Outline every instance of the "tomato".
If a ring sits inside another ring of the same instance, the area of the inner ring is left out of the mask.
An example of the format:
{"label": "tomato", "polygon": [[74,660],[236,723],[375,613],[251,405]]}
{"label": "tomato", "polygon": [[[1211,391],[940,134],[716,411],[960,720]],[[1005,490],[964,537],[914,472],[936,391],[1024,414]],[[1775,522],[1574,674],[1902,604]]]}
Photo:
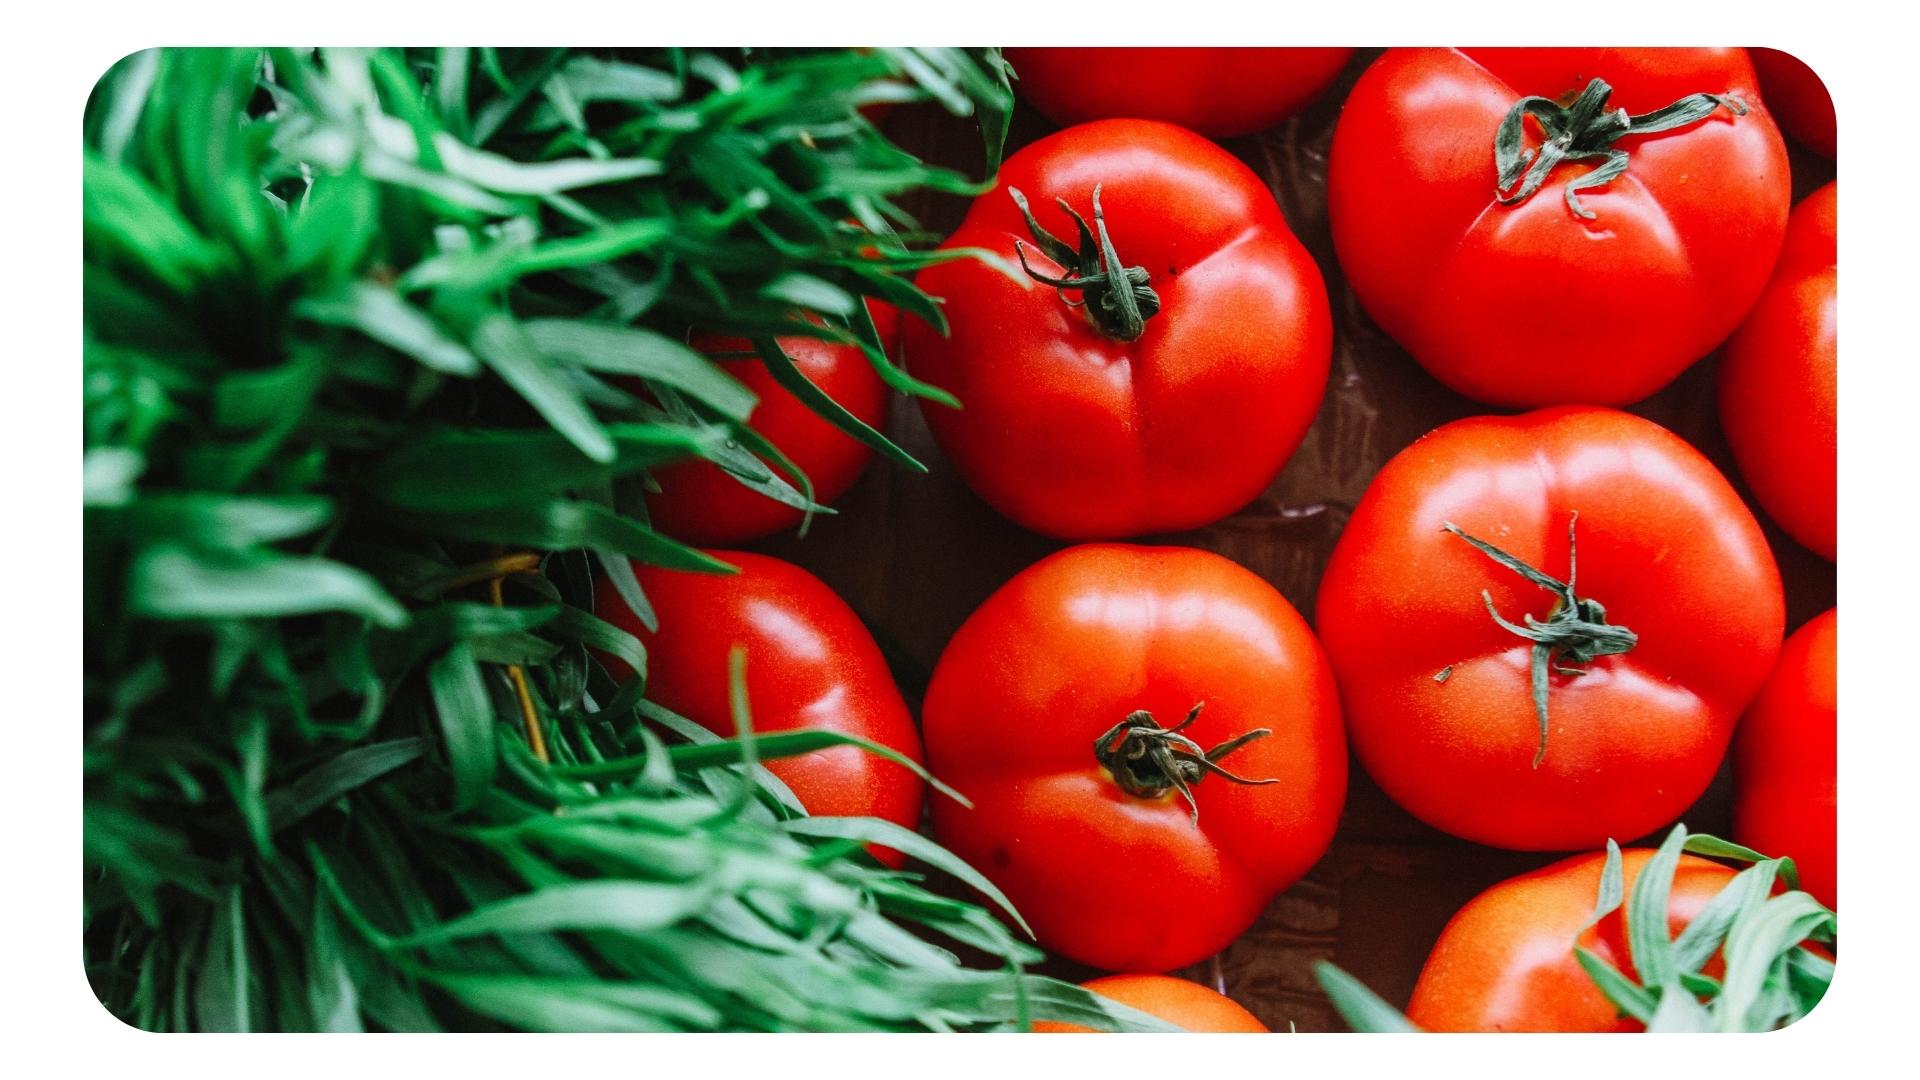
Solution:
{"label": "tomato", "polygon": [[[654,474],[661,491],[646,498],[653,525],[667,535],[692,544],[717,545],[745,543],[797,525],[804,513],[752,490],[711,462],[697,461],[667,467]],[[759,397],[748,425],[785,454],[813,483],[815,501],[826,506],[847,493],[871,460],[871,450],[818,415],[776,382],[757,358],[748,356],[718,360],[720,366]],[[805,337],[784,337],[777,340],[805,377],[863,422],[878,429],[884,425],[889,403],[888,389],[858,346]],[[708,354],[752,351],[747,340],[696,334],[690,345]],[[870,306],[883,343],[892,340],[898,314],[888,305]],[[791,477],[775,467],[775,474],[790,481]]]}
{"label": "tomato", "polygon": [[1736,461],[1762,508],[1796,541],[1832,561],[1837,553],[1837,356],[1836,181],[1807,196],[1793,211],[1786,241],[1769,286],[1725,349],[1719,380],[1720,417]]}
{"label": "tomato", "polygon": [[[1066,539],[1114,538],[1199,527],[1242,507],[1262,491],[1301,440],[1317,411],[1331,359],[1331,330],[1326,294],[1317,267],[1290,231],[1265,184],[1233,156],[1186,130],[1152,121],[1110,120],[1073,127],[1034,143],[1007,159],[995,189],[977,200],[944,249],[981,247],[1032,268],[1014,279],[980,260],[949,261],[923,270],[917,284],[945,302],[951,337],[913,319],[904,328],[905,361],[915,374],[956,394],[963,409],[922,403],[931,432],[962,478],[995,509],[1032,530]],[[1043,229],[1061,237],[1077,236],[1074,219],[1055,202],[1064,198],[1092,227],[1102,212],[1114,255],[1104,255],[1097,240],[1071,273],[1061,265],[1080,256],[1037,241],[1012,193],[1022,191]],[[1131,269],[1131,288],[1110,288],[1123,277],[1096,269],[1111,262]],[[1059,290],[1039,279],[1064,276],[1088,287]],[[1145,318],[1143,326],[1125,310],[1130,299]]]}
{"label": "tomato", "polygon": [[[746,648],[746,686],[753,727],[757,734],[817,728],[855,735],[921,761],[920,737],[877,645],[856,614],[825,583],[791,563],[752,553],[718,550],[710,554],[739,568],[737,575],[697,573],[634,565],[643,593],[655,610],[660,632],[649,632],[605,577],[596,584],[595,613],[640,638],[648,653],[647,699],[729,738],[736,732],[729,701],[729,656],[735,645]],[[909,828],[919,827],[924,784],[910,769],[856,747],[840,746],[765,763],[814,816],[875,816]],[[631,673],[624,663],[606,656],[609,671],[620,679]],[[898,853],[876,852],[898,865]]]}
{"label": "tomato", "polygon": [[1836,904],[1836,801],[1837,729],[1836,686],[1837,611],[1829,609],[1787,638],[1774,670],[1743,718],[1734,743],[1736,793],[1733,839],[1772,857],[1791,856],[1800,870],[1801,887],[1830,908]]}
{"label": "tomato", "polygon": [[[1567,851],[1637,837],[1673,820],[1703,792],[1721,762],[1739,714],[1760,687],[1779,649],[1785,615],[1781,581],[1761,529],[1728,483],[1699,452],[1651,421],[1602,408],[1561,407],[1510,417],[1474,417],[1443,426],[1399,453],[1377,474],[1338,541],[1320,585],[1316,623],[1336,674],[1356,754],[1384,791],[1419,819],[1454,835],[1495,847]],[[1542,575],[1537,584],[1467,538],[1490,545]]]}
{"label": "tomato", "polygon": [[1749,49],[1769,109],[1785,132],[1800,144],[1829,159],[1835,159],[1837,148],[1835,107],[1825,82],[1809,66],[1793,54],[1769,48]]}
{"label": "tomato", "polygon": [[944,800],[934,808],[937,838],[1003,889],[1047,949],[1106,970],[1160,973],[1213,955],[1249,927],[1273,897],[1305,873],[1329,845],[1345,794],[1346,756],[1332,675],[1307,625],[1280,594],[1253,573],[1219,556],[1193,549],[1094,544],[1062,550],[1019,573],[981,605],[952,638],[934,671],[922,714],[931,770],[973,800],[971,809]]}
{"label": "tomato", "polygon": [[[1336,131],[1328,172],[1329,213],[1338,255],[1354,291],[1372,318],[1440,382],[1475,400],[1514,408],[1564,403],[1626,404],[1649,396],[1723,341],[1758,297],[1781,241],[1791,195],[1785,146],[1754,89],[1754,70],[1741,49],[1391,49],[1366,71],[1347,100]],[[1548,114],[1579,157],[1540,156],[1541,114]],[[1513,172],[1504,184],[1496,163],[1496,134],[1511,115],[1524,135],[1509,146]],[[1678,102],[1690,121],[1666,130],[1645,115]],[[1621,109],[1632,110],[1648,133],[1615,138]],[[1518,120],[1522,103],[1534,109],[1532,120]],[[1575,102],[1565,111],[1546,98]]]}
{"label": "tomato", "polygon": [[[1264,1033],[1270,1030],[1245,1008],[1222,994],[1187,980],[1158,974],[1120,974],[1097,978],[1082,984],[1086,989],[1170,1022],[1190,1032],[1211,1033]],[[1035,1032],[1062,1033],[1090,1033],[1093,1029],[1065,1023],[1037,1022],[1032,1026]]]}
{"label": "tomato", "polygon": [[1055,123],[1064,125],[1109,118],[1137,118],[1171,122],[1216,139],[1244,135],[1270,127],[1304,109],[1334,81],[1353,52],[1351,48],[1235,48],[1076,47],[1072,48],[1007,48],[1022,97]]}
{"label": "tomato", "polygon": [[[1420,973],[1406,1015],[1418,1025],[1431,1031],[1509,1031],[1598,1032],[1642,1030],[1640,1023],[1623,1017],[1577,961],[1573,948],[1578,943],[1638,982],[1630,956],[1624,905],[1584,932],[1598,899],[1605,855],[1597,853],[1575,856],[1493,886],[1469,902],[1446,925]],[[1732,868],[1684,854],[1675,872],[1668,908],[1669,932],[1677,933],[1734,877]],[[1622,852],[1627,895],[1654,851],[1641,849]],[[1711,975],[1721,970],[1718,956],[1704,970]]]}

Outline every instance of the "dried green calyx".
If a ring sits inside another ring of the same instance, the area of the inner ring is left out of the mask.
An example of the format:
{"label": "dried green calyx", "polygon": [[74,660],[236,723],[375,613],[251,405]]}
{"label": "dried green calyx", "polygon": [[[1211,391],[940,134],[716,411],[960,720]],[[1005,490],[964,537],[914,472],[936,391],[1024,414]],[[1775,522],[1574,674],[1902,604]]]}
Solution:
{"label": "dried green calyx", "polygon": [[[1527,95],[1514,103],[1496,131],[1497,200],[1507,206],[1525,201],[1538,191],[1559,163],[1571,161],[1600,161],[1595,169],[1565,184],[1565,200],[1571,213],[1588,220],[1596,216],[1579,201],[1577,191],[1603,186],[1624,173],[1629,165],[1629,152],[1613,145],[1626,135],[1648,135],[1674,130],[1704,119],[1722,106],[1737,116],[1747,114],[1747,105],[1735,95],[1691,94],[1653,112],[1633,116],[1624,109],[1605,108],[1613,88],[1603,80],[1596,77],[1566,105],[1548,98]],[[1524,118],[1531,114],[1542,127],[1544,139],[1537,151],[1524,146]]]}
{"label": "dried green calyx", "polygon": [[[1008,188],[1038,246],[1051,259],[1069,271],[1058,277],[1042,274],[1028,265],[1024,243],[1016,240],[1015,247],[1023,268],[1031,278],[1061,291],[1063,300],[1071,306],[1084,306],[1095,325],[1106,335],[1122,342],[1136,341],[1144,332],[1145,322],[1160,311],[1160,297],[1148,284],[1150,273],[1142,266],[1124,267],[1109,237],[1101,204],[1101,187],[1096,185],[1092,196],[1095,224],[1093,228],[1062,198],[1056,202],[1075,221],[1078,231],[1078,250],[1053,235],[1037,222],[1023,193],[1013,187]],[[1079,302],[1065,296],[1067,289],[1082,293]]]}
{"label": "dried green calyx", "polygon": [[1583,666],[1602,656],[1625,654],[1637,644],[1638,636],[1628,628],[1608,624],[1605,608],[1598,601],[1579,597],[1573,592],[1577,569],[1575,530],[1578,515],[1575,511],[1569,522],[1569,579],[1564,583],[1530,566],[1514,556],[1467,533],[1449,521],[1442,527],[1464,540],[1496,562],[1555,595],[1558,600],[1545,620],[1523,614],[1524,625],[1516,624],[1500,615],[1486,590],[1482,590],[1483,601],[1494,621],[1509,632],[1533,642],[1531,688],[1539,729],[1538,749],[1531,765],[1538,768],[1546,754],[1549,729],[1548,710],[1549,670],[1573,677],[1587,673]]}
{"label": "dried green calyx", "polygon": [[1095,741],[1095,756],[1122,789],[1141,798],[1158,798],[1175,789],[1188,803],[1194,825],[1198,822],[1198,809],[1191,789],[1210,772],[1240,785],[1276,784],[1276,779],[1247,779],[1222,768],[1217,761],[1248,743],[1271,734],[1268,728],[1253,729],[1207,750],[1180,732],[1196,721],[1205,703],[1195,703],[1185,719],[1173,729],[1162,727],[1147,710],[1136,710]]}

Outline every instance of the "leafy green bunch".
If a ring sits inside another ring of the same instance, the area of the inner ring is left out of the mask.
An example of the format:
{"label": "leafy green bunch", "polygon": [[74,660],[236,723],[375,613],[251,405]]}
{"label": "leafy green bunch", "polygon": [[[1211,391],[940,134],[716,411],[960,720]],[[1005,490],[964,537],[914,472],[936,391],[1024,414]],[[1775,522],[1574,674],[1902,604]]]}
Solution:
{"label": "leafy green bunch", "polygon": [[[1838,916],[1798,886],[1797,871],[1791,858],[1769,858],[1748,848],[1705,834],[1689,836],[1684,825],[1676,825],[1638,875],[1630,897],[1626,895],[1622,854],[1617,844],[1609,840],[1596,909],[1581,934],[1624,907],[1626,937],[1633,978],[1584,945],[1569,944],[1578,963],[1621,1014],[1639,1022],[1650,1032],[1760,1032],[1786,1026],[1807,1015],[1826,993],[1834,975],[1834,961],[1805,945],[1835,946]],[[1675,936],[1669,928],[1668,910],[1673,881],[1683,852],[1746,864]],[[1323,962],[1315,973],[1342,1017],[1358,1032],[1418,1031],[1411,1021],[1341,969]],[[1724,961],[1718,978],[1703,971],[1716,955]]]}
{"label": "leafy green bunch", "polygon": [[600,576],[652,625],[629,559],[697,571],[729,568],[649,527],[641,499],[649,469],[703,457],[771,496],[816,513],[805,477],[745,426],[754,394],[682,342],[689,327],[748,338],[771,373],[824,416],[902,463],[912,460],[807,384],[775,340],[791,333],[855,343],[894,388],[935,397],[888,360],[863,301],[877,298],[939,325],[940,312],[907,278],[930,258],[898,200],[920,189],[969,193],[978,185],[896,148],[860,114],[865,105],[927,99],[978,117],[996,149],[1012,102],[997,54],[959,50],[274,50],[153,50],[124,59],[98,85],[85,117],[85,418],[84,957],[95,991],[115,1015],[148,1029],[987,1029],[1049,1017],[1097,1026],[1154,1026],[1147,1017],[1021,969],[1040,956],[987,910],[871,860],[863,845],[882,842],[999,900],[985,880],[920,836],[870,820],[810,818],[757,760],[839,740],[819,733],[753,738],[738,656],[732,685],[740,735],[723,740],[645,700],[645,674],[617,683],[598,656],[646,670],[640,642],[590,614]]}

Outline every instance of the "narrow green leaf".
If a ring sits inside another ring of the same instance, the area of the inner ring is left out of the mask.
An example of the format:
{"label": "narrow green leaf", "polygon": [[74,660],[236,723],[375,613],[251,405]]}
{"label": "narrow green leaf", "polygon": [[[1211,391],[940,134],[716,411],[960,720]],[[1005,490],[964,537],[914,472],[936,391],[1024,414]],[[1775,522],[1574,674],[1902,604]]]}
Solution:
{"label": "narrow green leaf", "polygon": [[661,535],[598,504],[579,500],[563,499],[534,504],[457,513],[395,514],[393,518],[433,536],[527,546],[550,552],[581,548],[613,552],[653,565],[700,572],[731,573],[737,569],[716,558]]}
{"label": "narrow green leaf", "polygon": [[1636,880],[1626,911],[1628,943],[1633,964],[1644,986],[1663,991],[1671,990],[1677,973],[1668,916],[1672,882],[1686,837],[1685,825],[1676,825],[1652,858],[1647,861]]}
{"label": "narrow green leaf", "polygon": [[151,546],[135,558],[128,600],[129,609],[136,614],[161,619],[279,617],[329,611],[351,612],[392,628],[406,624],[407,613],[377,582],[351,566],[323,558],[268,555],[216,555],[164,543]]}
{"label": "narrow green leaf", "polygon": [[713,896],[713,886],[702,882],[665,883],[632,881],[588,881],[551,886],[479,907],[473,911],[397,941],[399,946],[416,947],[475,935],[600,930],[637,934],[673,924],[700,912]]}
{"label": "narrow green leaf", "polygon": [[1420,1031],[1406,1016],[1383,1000],[1364,984],[1334,964],[1319,960],[1313,967],[1315,978],[1335,1008],[1356,1032],[1375,1033],[1407,1033]]}
{"label": "narrow green leaf", "polygon": [[602,484],[613,478],[702,454],[726,439],[724,428],[682,428],[656,424],[626,423],[604,428],[612,453],[605,459],[588,458],[572,440],[552,431],[472,428],[427,428],[396,447],[369,470],[364,481],[373,494],[394,506],[431,511],[458,511],[517,505],[534,499]]}
{"label": "narrow green leaf", "polygon": [[664,384],[699,400],[722,417],[745,422],[757,400],[752,391],[694,350],[657,332],[583,320],[539,319],[526,322],[525,331],[536,347],[546,355],[598,371],[635,376]]}
{"label": "narrow green leaf", "polygon": [[1576,946],[1574,950],[1577,961],[1606,997],[1625,1015],[1645,1023],[1650,1021],[1658,1003],[1655,995],[1632,981],[1607,961],[1584,947]]}
{"label": "narrow green leaf", "polygon": [[549,360],[545,358],[520,325],[508,315],[496,314],[484,317],[474,331],[471,345],[476,354],[588,458],[605,464],[615,459],[614,443],[588,409],[573,386],[559,377]]}
{"label": "narrow green leaf", "polygon": [[428,368],[453,375],[470,377],[479,373],[481,364],[467,348],[444,331],[429,315],[412,305],[391,288],[362,281],[352,283],[336,293],[307,298],[296,306],[296,313],[320,323],[356,329],[367,336],[413,358]]}
{"label": "narrow green leaf", "polygon": [[840,405],[807,378],[772,337],[758,337],[753,340],[754,348],[774,380],[825,420],[886,457],[917,472],[927,472],[926,466]]}
{"label": "narrow green leaf", "polygon": [[338,754],[284,786],[268,794],[265,799],[273,831],[281,831],[346,794],[409,763],[422,755],[425,744],[418,738],[404,738],[356,746]]}
{"label": "narrow green leaf", "polygon": [[1030,937],[1035,935],[1006,896],[982,874],[944,848],[914,831],[882,819],[855,817],[804,817],[782,823],[782,828],[789,833],[806,836],[855,840],[891,848],[951,875],[981,893],[1004,911]]}
{"label": "narrow green leaf", "polygon": [[495,739],[496,719],[490,698],[471,647],[465,643],[456,643],[433,662],[428,671],[428,680],[439,721],[442,740],[453,782],[453,803],[456,810],[474,806],[492,782],[496,766]]}

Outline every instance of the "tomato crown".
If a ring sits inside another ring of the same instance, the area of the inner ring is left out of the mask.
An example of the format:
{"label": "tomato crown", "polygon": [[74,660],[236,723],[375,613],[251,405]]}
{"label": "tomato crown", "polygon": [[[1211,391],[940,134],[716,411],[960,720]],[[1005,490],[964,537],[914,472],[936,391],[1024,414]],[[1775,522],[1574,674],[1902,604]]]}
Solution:
{"label": "tomato crown", "polygon": [[[1559,599],[1545,621],[1523,614],[1525,626],[1513,623],[1497,612],[1488,590],[1482,590],[1483,602],[1494,621],[1510,632],[1534,643],[1531,653],[1531,689],[1539,726],[1539,742],[1532,766],[1537,769],[1546,755],[1549,732],[1548,705],[1549,669],[1567,676],[1585,675],[1587,668],[1567,666],[1567,662],[1584,666],[1601,656],[1625,654],[1638,643],[1638,635],[1624,626],[1608,625],[1605,607],[1597,601],[1576,596],[1573,588],[1577,575],[1576,510],[1569,522],[1569,579],[1563,583],[1501,549],[1468,534],[1449,521],[1442,528],[1470,544],[1496,562],[1555,595]],[[1435,681],[1444,683],[1450,667],[1435,675]]]}
{"label": "tomato crown", "polygon": [[[1138,339],[1144,332],[1145,322],[1160,311],[1159,295],[1148,285],[1150,275],[1144,266],[1125,267],[1109,237],[1101,203],[1101,185],[1096,185],[1091,196],[1096,228],[1090,229],[1085,220],[1063,197],[1055,201],[1075,222],[1079,235],[1078,251],[1039,225],[1023,193],[1016,188],[1007,188],[1040,248],[1051,259],[1069,271],[1057,278],[1034,271],[1027,261],[1024,241],[1014,241],[1023,270],[1033,279],[1059,290],[1068,306],[1085,306],[1095,325],[1108,336],[1127,343]],[[1080,290],[1083,299],[1079,303],[1065,297],[1065,290]]]}
{"label": "tomato crown", "polygon": [[[1613,88],[1601,78],[1595,78],[1566,105],[1541,96],[1525,96],[1515,102],[1495,132],[1495,158],[1498,171],[1497,198],[1504,206],[1524,202],[1542,187],[1555,167],[1564,161],[1601,161],[1594,170],[1568,181],[1563,192],[1569,211],[1586,220],[1596,216],[1579,201],[1577,191],[1603,186],[1624,173],[1629,165],[1629,153],[1612,145],[1624,136],[1654,134],[1674,130],[1705,118],[1723,106],[1738,117],[1747,113],[1746,105],[1737,95],[1691,94],[1653,112],[1632,116],[1624,108],[1609,110],[1605,107]],[[1537,120],[1545,136],[1538,151],[1524,147],[1524,120],[1529,114]]]}
{"label": "tomato crown", "polygon": [[1274,779],[1250,779],[1239,776],[1218,765],[1218,761],[1248,743],[1272,734],[1271,728],[1253,729],[1206,750],[1180,732],[1197,720],[1206,703],[1196,703],[1182,722],[1169,730],[1158,723],[1147,710],[1136,710],[1095,740],[1095,755],[1117,784],[1128,793],[1143,798],[1157,798],[1177,789],[1189,805],[1192,821],[1197,827],[1199,811],[1191,789],[1210,772],[1242,785],[1263,785],[1279,782]]}

